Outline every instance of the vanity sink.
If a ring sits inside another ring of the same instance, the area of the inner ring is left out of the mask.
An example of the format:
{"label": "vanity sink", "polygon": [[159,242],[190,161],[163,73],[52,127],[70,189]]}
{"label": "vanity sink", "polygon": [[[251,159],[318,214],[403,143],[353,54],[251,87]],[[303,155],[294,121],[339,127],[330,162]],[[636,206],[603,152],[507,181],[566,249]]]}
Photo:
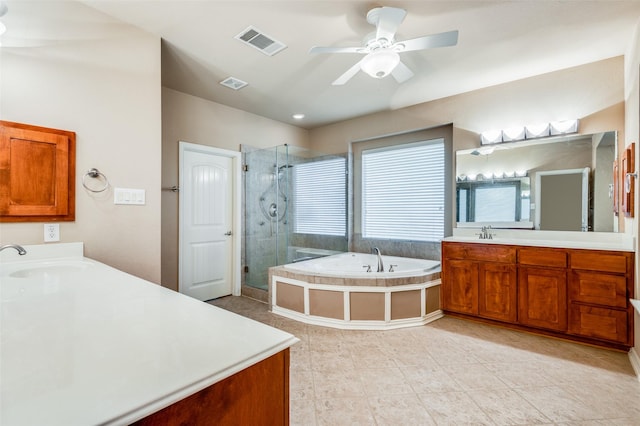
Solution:
{"label": "vanity sink", "polygon": [[68,261],[44,262],[33,264],[28,264],[14,268],[3,275],[5,275],[13,278],[44,279],[55,277],[65,276],[76,273],[91,266],[90,262],[79,260],[66,260]]}

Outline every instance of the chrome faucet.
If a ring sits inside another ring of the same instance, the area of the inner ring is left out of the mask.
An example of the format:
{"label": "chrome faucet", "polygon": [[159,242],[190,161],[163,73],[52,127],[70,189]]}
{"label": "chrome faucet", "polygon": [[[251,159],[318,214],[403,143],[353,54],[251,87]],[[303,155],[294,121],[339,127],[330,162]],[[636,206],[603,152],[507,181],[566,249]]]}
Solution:
{"label": "chrome faucet", "polygon": [[489,226],[483,226],[481,229],[481,233],[477,234],[478,236],[479,234],[479,239],[493,239],[493,235],[495,234],[490,233],[491,228],[490,224]]}
{"label": "chrome faucet", "polygon": [[374,247],[372,250],[373,253],[377,255],[378,264],[377,268],[377,272],[384,272],[384,265],[382,259],[381,253],[379,249],[380,248]]}
{"label": "chrome faucet", "polygon": [[18,254],[22,256],[27,254],[27,252],[22,246],[15,244],[9,244],[0,247],[0,251],[4,250],[5,249],[11,248],[15,249],[18,253]]}

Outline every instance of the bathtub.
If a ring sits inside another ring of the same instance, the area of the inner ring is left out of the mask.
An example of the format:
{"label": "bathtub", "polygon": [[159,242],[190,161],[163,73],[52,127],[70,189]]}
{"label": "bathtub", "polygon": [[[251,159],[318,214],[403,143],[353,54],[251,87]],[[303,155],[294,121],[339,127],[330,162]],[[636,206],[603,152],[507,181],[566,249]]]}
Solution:
{"label": "bathtub", "polygon": [[385,272],[376,272],[378,261],[377,256],[372,254],[348,252],[335,255],[307,260],[283,266],[289,270],[307,273],[336,277],[389,278],[407,277],[414,276],[438,269],[440,265],[439,261],[389,256],[382,256]]}
{"label": "bathtub", "polygon": [[378,330],[422,325],[442,317],[440,306],[440,261],[387,256],[382,256],[385,272],[377,272],[378,260],[376,255],[349,252],[269,268],[269,301],[271,312],[306,323],[345,329],[373,329]]}

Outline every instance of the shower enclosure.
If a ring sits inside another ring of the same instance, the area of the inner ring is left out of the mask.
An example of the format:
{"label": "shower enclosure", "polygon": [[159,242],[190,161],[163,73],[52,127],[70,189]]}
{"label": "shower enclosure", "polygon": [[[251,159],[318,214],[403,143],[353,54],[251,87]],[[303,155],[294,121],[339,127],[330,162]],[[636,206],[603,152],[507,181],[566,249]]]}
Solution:
{"label": "shower enclosure", "polygon": [[[246,146],[242,147],[245,169],[243,215],[244,219],[243,258],[244,271],[242,279],[242,285],[263,290],[268,290],[268,268],[305,259],[347,251],[348,241],[346,229],[347,217],[347,188],[346,157],[322,154],[294,146],[281,145],[266,149],[253,149]],[[328,231],[322,226],[315,229],[308,228],[323,221],[325,216],[338,223],[338,228],[333,228]],[[339,226],[342,220],[344,225],[343,231]],[[325,186],[318,189],[318,184]],[[330,191],[322,190],[331,187]]]}

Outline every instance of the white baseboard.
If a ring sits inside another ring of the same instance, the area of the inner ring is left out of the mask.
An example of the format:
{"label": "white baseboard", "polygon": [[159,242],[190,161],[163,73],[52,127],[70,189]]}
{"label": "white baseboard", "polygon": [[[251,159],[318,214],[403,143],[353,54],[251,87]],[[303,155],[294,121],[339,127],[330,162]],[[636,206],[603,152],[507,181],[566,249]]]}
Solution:
{"label": "white baseboard", "polygon": [[640,357],[634,346],[630,351],[629,350],[628,356],[633,369],[639,381],[640,381]]}

